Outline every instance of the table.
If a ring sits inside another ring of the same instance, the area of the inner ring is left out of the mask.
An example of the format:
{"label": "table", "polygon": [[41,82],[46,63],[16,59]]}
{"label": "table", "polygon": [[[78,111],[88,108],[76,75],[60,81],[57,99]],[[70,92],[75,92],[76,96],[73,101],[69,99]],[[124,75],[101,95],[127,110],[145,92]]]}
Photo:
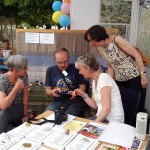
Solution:
{"label": "table", "polygon": [[[36,118],[47,117],[53,113],[52,111],[47,111],[43,113],[38,116],[38,117]],[[148,139],[148,134],[146,137],[146,140],[143,141],[141,146],[140,149],[140,150],[144,150],[145,147],[147,143]],[[92,121],[84,118],[82,118],[78,117],[74,120],[83,121],[87,123],[88,123]],[[119,150],[120,148],[120,147],[115,145],[115,147]],[[98,123],[99,122],[93,121],[94,122]],[[97,148],[94,150],[98,150],[98,148]]]}

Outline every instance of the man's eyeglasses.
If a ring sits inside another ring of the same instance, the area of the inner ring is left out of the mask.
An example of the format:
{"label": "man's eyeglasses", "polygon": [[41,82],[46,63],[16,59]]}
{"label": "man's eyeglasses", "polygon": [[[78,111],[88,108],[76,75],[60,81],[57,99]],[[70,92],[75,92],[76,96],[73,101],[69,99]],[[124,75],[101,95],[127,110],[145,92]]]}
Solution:
{"label": "man's eyeglasses", "polygon": [[58,62],[56,63],[60,65],[63,64],[67,64],[68,62],[68,60],[60,62]]}

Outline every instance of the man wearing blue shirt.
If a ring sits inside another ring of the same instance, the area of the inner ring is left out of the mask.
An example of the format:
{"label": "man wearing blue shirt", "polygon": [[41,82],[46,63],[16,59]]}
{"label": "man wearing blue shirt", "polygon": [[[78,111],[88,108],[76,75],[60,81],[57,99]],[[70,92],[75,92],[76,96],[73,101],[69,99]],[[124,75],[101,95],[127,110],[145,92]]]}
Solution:
{"label": "man wearing blue shirt", "polygon": [[[55,60],[57,65],[48,68],[46,74],[46,79],[45,83],[46,93],[47,95],[54,98],[54,102],[50,103],[46,110],[52,110],[52,111],[56,110],[58,106],[67,101],[75,101],[72,99],[70,99],[71,97],[72,96],[65,93],[69,93],[67,92],[72,91],[77,88],[79,88],[84,91],[86,90],[85,81],[82,75],[80,75],[78,70],[76,69],[74,64],[70,64],[69,61],[69,54],[66,48],[60,48],[55,51],[54,56]],[[72,103],[68,108],[65,113],[70,114],[75,116],[79,116],[81,112],[82,107],[78,104],[80,103],[74,102],[76,103]],[[58,92],[62,93],[60,94],[56,93]]]}

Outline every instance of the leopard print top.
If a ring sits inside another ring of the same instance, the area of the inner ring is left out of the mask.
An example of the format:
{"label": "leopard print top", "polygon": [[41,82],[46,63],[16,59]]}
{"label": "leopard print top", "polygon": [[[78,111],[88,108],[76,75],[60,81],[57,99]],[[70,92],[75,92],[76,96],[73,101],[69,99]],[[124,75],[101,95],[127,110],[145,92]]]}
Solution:
{"label": "leopard print top", "polygon": [[98,49],[100,54],[106,59],[109,64],[111,64],[115,71],[115,79],[118,81],[126,81],[130,79],[134,78],[140,75],[140,73],[136,64],[135,60],[130,56],[126,54],[120,50],[119,49],[115,44],[113,41],[112,43],[110,43],[107,49],[100,47]]}
{"label": "leopard print top", "polygon": [[[7,76],[6,72],[5,74],[0,74],[0,92],[5,92],[7,96],[8,94],[9,96],[9,94],[12,90],[14,87],[14,85],[10,83],[7,77]],[[17,93],[17,94],[13,102],[14,103],[22,103],[23,90],[21,88]],[[24,82],[25,87],[26,85],[27,87],[29,83],[28,79],[28,75],[26,74],[22,77],[19,78]]]}

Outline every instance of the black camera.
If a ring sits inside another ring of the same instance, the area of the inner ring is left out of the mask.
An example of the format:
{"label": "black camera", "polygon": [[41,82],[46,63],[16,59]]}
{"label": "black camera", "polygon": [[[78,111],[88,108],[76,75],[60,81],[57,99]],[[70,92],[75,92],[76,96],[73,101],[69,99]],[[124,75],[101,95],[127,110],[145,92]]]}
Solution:
{"label": "black camera", "polygon": [[68,115],[66,113],[65,115],[64,109],[62,106],[60,109],[55,110],[55,117],[54,121],[55,119],[55,124],[59,125],[60,124],[64,121],[66,121],[68,119]]}

